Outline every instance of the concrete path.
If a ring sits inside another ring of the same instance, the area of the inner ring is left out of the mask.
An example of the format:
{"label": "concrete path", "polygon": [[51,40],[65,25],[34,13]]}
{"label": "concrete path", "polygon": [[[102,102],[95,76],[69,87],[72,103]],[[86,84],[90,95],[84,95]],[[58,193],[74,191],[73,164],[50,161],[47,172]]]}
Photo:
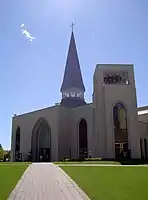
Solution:
{"label": "concrete path", "polygon": [[12,192],[9,197],[8,200],[90,200],[89,198],[78,186],[62,169],[55,165],[51,163],[45,164],[44,163],[36,164],[34,163],[29,166],[20,180],[17,185]]}

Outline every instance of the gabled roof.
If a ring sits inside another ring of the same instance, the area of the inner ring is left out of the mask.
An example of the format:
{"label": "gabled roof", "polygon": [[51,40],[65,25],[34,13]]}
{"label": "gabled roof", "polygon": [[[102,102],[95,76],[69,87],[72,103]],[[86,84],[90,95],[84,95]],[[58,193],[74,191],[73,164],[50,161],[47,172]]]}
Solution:
{"label": "gabled roof", "polygon": [[68,53],[66,64],[63,80],[63,82],[61,88],[61,92],[72,87],[75,87],[83,91],[85,91],[85,88],[83,83],[81,71],[78,56],[76,46],[73,30],[72,32],[70,42]]}

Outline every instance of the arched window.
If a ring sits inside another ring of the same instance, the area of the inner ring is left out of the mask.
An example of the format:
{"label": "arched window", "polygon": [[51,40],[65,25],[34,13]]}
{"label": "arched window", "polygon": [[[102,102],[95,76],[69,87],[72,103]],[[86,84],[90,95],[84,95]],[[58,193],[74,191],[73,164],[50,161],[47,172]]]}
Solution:
{"label": "arched window", "polygon": [[20,127],[18,127],[16,131],[16,138],[15,147],[15,151],[18,152],[20,151]]}
{"label": "arched window", "polygon": [[114,106],[113,111],[114,127],[115,149],[115,156],[118,157],[125,157],[130,156],[129,153],[130,153],[128,149],[128,135],[127,118],[127,113],[126,109],[124,105],[120,103],[118,103]]}
{"label": "arched window", "polygon": [[18,126],[16,130],[15,144],[15,161],[21,161],[20,147],[20,127]]}
{"label": "arched window", "polygon": [[115,105],[113,110],[114,120],[114,128],[117,129],[122,129],[124,130],[125,129],[126,131],[127,127],[127,115],[126,110],[123,104],[119,103]]}
{"label": "arched window", "polygon": [[79,123],[79,156],[82,158],[87,157],[88,153],[87,140],[87,123],[85,119],[82,119]]}

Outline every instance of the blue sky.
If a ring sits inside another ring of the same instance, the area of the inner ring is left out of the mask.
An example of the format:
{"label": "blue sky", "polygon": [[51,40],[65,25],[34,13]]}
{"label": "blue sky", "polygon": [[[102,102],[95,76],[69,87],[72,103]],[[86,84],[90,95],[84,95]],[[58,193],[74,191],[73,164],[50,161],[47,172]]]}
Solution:
{"label": "blue sky", "polygon": [[[6,148],[10,148],[10,143],[12,120],[14,113],[19,114],[41,108],[50,106],[59,101],[61,97],[60,88],[63,76],[67,53],[71,31],[70,25],[73,21],[75,24],[74,31],[83,77],[86,88],[86,101],[91,103],[92,97],[92,79],[95,67],[97,63],[130,63],[134,64],[136,81],[138,106],[148,105],[148,93],[144,91],[148,85],[148,80],[147,76],[148,72],[148,11],[148,1],[132,0],[92,0],[88,1],[84,0],[16,0],[12,1],[6,0],[1,2],[0,9],[0,66],[1,70],[0,77],[1,84],[0,85],[1,96],[0,107],[1,112],[0,117],[0,142]],[[21,32],[21,24],[25,24],[26,29],[36,38],[30,43]]]}

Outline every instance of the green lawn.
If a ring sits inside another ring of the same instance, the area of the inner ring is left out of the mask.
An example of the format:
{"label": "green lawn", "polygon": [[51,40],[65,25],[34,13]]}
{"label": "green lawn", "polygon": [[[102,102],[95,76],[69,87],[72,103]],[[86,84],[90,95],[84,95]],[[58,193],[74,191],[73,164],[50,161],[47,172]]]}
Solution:
{"label": "green lawn", "polygon": [[25,170],[28,166],[28,164],[20,164],[16,163],[18,164],[13,163],[9,164],[10,163],[4,163],[6,164],[1,163],[0,166],[0,200],[6,200],[13,189],[22,175]]}
{"label": "green lawn", "polygon": [[125,167],[121,166],[117,167],[99,167],[87,166],[83,167],[79,166],[77,167],[63,166],[62,169],[80,186],[92,200],[148,200],[148,167]]}
{"label": "green lawn", "polygon": [[74,161],[66,161],[68,162],[64,161],[62,162],[55,162],[53,163],[58,165],[63,164],[114,164],[115,166],[115,164],[119,165],[121,163],[114,161],[76,161],[78,162]]}
{"label": "green lawn", "polygon": [[15,165],[28,165],[32,163],[30,162],[0,162],[0,164],[5,165],[12,165],[10,164]]}

